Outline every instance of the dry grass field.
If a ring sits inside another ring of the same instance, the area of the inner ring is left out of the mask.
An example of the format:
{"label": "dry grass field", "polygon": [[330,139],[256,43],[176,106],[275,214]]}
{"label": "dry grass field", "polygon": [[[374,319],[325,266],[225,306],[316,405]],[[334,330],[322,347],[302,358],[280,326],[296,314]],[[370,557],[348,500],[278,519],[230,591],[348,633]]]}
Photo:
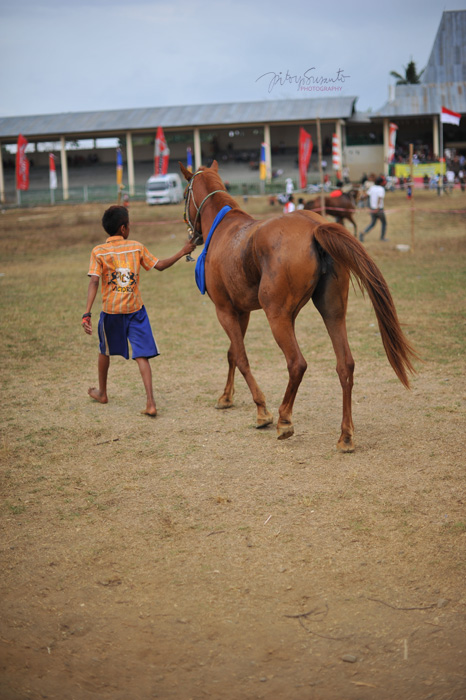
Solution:
{"label": "dry grass field", "polygon": [[[466,696],[466,581],[465,409],[465,193],[440,198],[428,192],[416,192],[415,247],[409,253],[396,250],[396,243],[411,243],[409,202],[402,193],[387,194],[389,242],[382,244],[375,229],[365,243],[390,285],[404,329],[422,358],[410,392],[401,386],[386,360],[369,300],[351,290],[348,318],[349,339],[356,362],[354,409],[356,451],[352,455],[335,452],[341,418],[341,392],[329,337],[311,302],[298,317],[297,335],[309,366],[294,407],[295,436],[277,442],[275,428],[254,429],[255,409],[243,379],[238,375],[234,408],[223,412],[214,409],[226,378],[227,341],[208,296],[201,296],[194,283],[194,265],[182,261],[162,274],[142,272],[142,293],[162,355],[152,361],[158,417],[154,420],[140,414],[145,399],[136,363],[114,357],[110,368],[108,405],[93,403],[86,390],[97,381],[97,339],[86,336],[79,325],[86,297],[90,248],[105,237],[99,223],[103,205],[7,210],[0,213],[1,259],[1,466],[0,697],[4,700],[47,698],[61,700],[217,700],[463,700]],[[260,311],[253,315],[246,339],[252,368],[275,416],[287,383],[285,362]],[[162,258],[178,250],[186,236],[181,206],[152,208],[136,203],[130,209],[133,236]],[[274,213],[265,199],[250,199],[243,207],[258,218]],[[357,213],[360,230],[370,220],[366,209]]]}

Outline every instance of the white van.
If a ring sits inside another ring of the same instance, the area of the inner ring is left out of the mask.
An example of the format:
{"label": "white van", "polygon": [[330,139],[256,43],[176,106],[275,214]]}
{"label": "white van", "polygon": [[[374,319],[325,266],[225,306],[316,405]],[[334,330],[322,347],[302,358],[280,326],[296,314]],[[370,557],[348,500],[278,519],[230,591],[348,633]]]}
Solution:
{"label": "white van", "polygon": [[146,201],[149,205],[173,203],[178,203],[182,201],[183,197],[183,190],[181,180],[179,174],[168,174],[164,175],[156,175],[152,176],[147,180],[146,187]]}

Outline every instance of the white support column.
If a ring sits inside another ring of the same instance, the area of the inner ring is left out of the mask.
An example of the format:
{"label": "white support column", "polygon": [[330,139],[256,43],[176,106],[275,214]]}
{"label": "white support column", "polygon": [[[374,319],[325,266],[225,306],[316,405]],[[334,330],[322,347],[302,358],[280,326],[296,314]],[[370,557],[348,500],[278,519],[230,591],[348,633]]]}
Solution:
{"label": "white support column", "polygon": [[134,197],[135,191],[135,185],[134,162],[133,149],[132,136],[132,132],[127,132],[126,137],[126,152],[128,175],[128,181],[129,195]]}
{"label": "white support column", "polygon": [[193,136],[194,146],[194,171],[197,171],[202,164],[201,141],[200,136],[200,132],[198,128],[195,128]]}
{"label": "white support column", "polygon": [[65,201],[69,199],[69,190],[68,171],[66,150],[66,146],[65,137],[61,135],[60,139],[61,147],[61,170],[62,178],[63,198]]}
{"label": "white support column", "polygon": [[386,177],[389,173],[389,165],[388,161],[389,143],[389,120],[386,116],[383,121],[383,171]]}
{"label": "white support column", "polygon": [[432,118],[433,138],[432,140],[433,144],[433,155],[438,158],[440,150],[439,139],[439,124],[438,115],[434,115]]}
{"label": "white support column", "polygon": [[270,183],[272,179],[272,170],[271,147],[271,142],[270,125],[265,123],[264,128],[264,142],[266,145],[265,151],[266,165],[266,182]]}
{"label": "white support column", "polygon": [[2,149],[2,145],[0,141],[0,201],[1,203],[5,203],[5,195],[4,174],[3,170]]}

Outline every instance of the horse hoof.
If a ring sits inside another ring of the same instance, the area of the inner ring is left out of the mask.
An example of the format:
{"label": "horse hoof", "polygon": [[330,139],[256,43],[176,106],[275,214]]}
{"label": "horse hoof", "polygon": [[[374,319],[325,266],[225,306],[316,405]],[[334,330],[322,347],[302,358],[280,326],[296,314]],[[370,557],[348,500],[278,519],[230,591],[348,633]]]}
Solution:
{"label": "horse hoof", "polygon": [[216,405],[216,409],[227,409],[233,407],[234,404],[232,400],[223,400],[219,399]]}
{"label": "horse hoof", "polygon": [[278,432],[277,438],[278,440],[282,440],[286,439],[290,437],[294,434],[294,428],[292,424],[288,424],[290,425],[277,426],[277,434]]}
{"label": "horse hoof", "polygon": [[347,437],[343,439],[340,439],[338,443],[337,444],[337,450],[343,453],[350,453],[354,452],[355,448],[353,441],[351,437]]}
{"label": "horse hoof", "polygon": [[264,428],[273,423],[273,415],[269,413],[268,413],[264,416],[258,417],[256,423],[256,429],[260,429]]}

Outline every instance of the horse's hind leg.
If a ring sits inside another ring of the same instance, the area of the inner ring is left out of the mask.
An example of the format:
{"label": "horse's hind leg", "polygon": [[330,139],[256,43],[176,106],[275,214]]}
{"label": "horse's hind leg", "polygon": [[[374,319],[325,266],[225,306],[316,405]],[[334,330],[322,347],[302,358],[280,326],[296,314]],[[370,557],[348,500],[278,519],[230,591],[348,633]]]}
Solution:
{"label": "horse's hind leg", "polygon": [[[216,408],[221,409],[226,409],[233,406],[234,388],[234,378],[236,367],[236,363],[234,358],[233,345],[231,342],[227,355],[227,357],[229,368],[226,384],[222,395],[218,400]],[[248,326],[250,315],[249,313],[242,313],[238,318],[243,340]]]}
{"label": "horse's hind leg", "polygon": [[341,384],[343,395],[343,414],[341,428],[341,434],[336,448],[343,452],[350,452],[354,451],[353,433],[354,429],[352,418],[352,394],[354,367],[354,361],[349,347],[346,328],[346,313],[349,283],[349,274],[341,268],[335,266],[336,276],[331,274],[326,275],[321,279],[312,299],[323,319],[332,342],[337,361],[336,370]]}
{"label": "horse's hind leg", "polygon": [[257,417],[256,428],[262,428],[274,422],[272,414],[268,412],[264,396],[253,376],[250,367],[244,344],[244,335],[246,331],[249,319],[249,314],[239,314],[230,306],[216,307],[216,311],[219,321],[230,339],[230,347],[228,352],[229,370],[225,390],[220,400],[233,401],[233,383],[235,367],[237,367],[242,374],[251,392],[254,401],[257,407]]}
{"label": "horse's hind leg", "polygon": [[354,235],[357,240],[358,237],[358,233],[357,224],[355,220],[354,219],[352,214],[350,214],[347,218],[353,225],[354,231]]}
{"label": "horse's hind leg", "polygon": [[265,307],[265,310],[272,332],[277,343],[285,355],[289,376],[289,380],[282,403],[279,409],[279,418],[277,425],[278,439],[285,439],[290,437],[295,433],[292,421],[292,411],[297,392],[307,367],[307,364],[301,352],[295,336],[294,321],[290,315],[281,311],[277,312]]}

